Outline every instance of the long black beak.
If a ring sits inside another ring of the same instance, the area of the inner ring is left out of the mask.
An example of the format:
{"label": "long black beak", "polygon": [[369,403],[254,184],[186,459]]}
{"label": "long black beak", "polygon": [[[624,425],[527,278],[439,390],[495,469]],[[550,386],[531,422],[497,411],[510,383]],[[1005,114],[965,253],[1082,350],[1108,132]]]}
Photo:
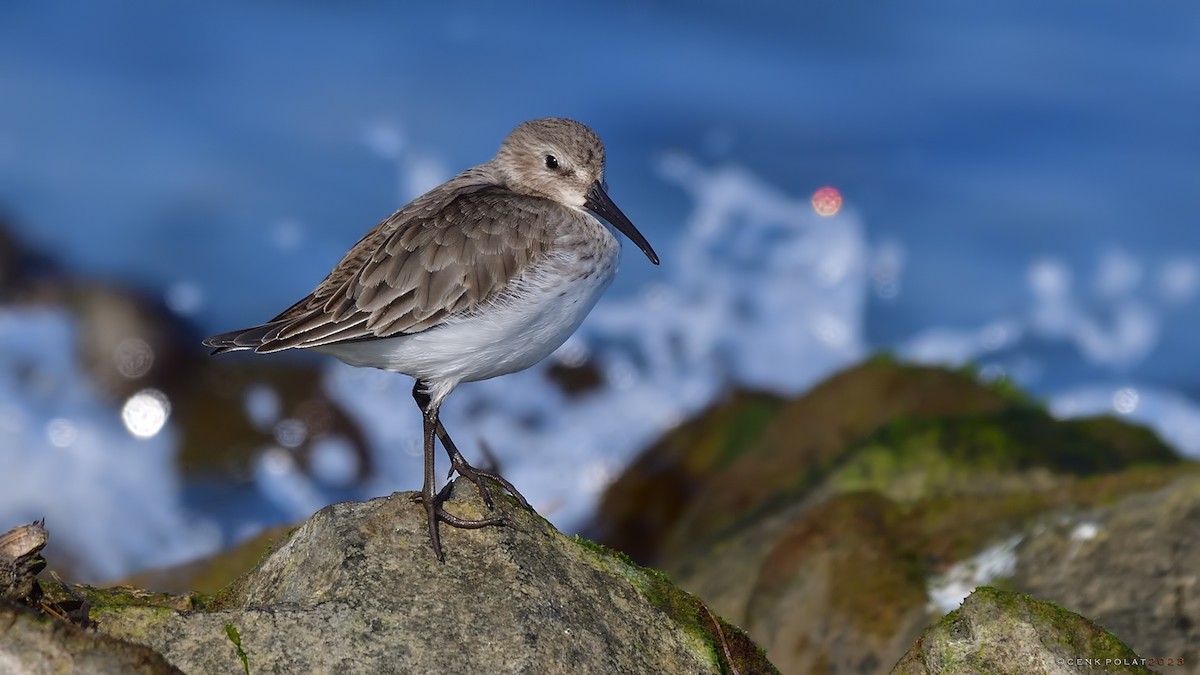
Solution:
{"label": "long black beak", "polygon": [[625,235],[638,246],[653,264],[658,265],[660,260],[648,241],[638,230],[609,197],[600,181],[596,181],[591,186],[586,196],[585,207],[602,217]]}

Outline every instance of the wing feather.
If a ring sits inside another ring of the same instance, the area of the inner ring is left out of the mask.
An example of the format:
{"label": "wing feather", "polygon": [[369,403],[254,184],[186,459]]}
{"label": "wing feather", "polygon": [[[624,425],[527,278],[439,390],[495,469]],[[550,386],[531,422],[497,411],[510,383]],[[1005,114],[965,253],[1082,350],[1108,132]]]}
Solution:
{"label": "wing feather", "polygon": [[560,226],[573,216],[568,209],[548,200],[514,193],[497,185],[453,181],[402,208],[362,238],[313,292],[267,324],[242,331],[230,345],[269,352],[409,334],[433,328],[455,314],[470,312],[493,300],[547,253]]}

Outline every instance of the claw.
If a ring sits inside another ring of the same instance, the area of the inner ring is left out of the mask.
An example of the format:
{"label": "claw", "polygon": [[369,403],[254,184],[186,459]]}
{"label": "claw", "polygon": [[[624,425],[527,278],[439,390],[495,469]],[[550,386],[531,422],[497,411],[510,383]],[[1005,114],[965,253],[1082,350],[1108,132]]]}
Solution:
{"label": "claw", "polygon": [[489,510],[495,509],[488,480],[493,480],[517,499],[524,508],[532,510],[528,502],[511,483],[495,472],[476,469],[469,464],[457,449],[438,417],[439,400],[433,400],[425,383],[419,379],[414,383],[413,396],[423,413],[423,443],[424,477],[422,493],[413,500],[423,503],[427,514],[428,526],[432,547],[438,560],[444,562],[438,527],[439,520],[457,528],[476,529],[493,525],[507,525],[506,519],[495,517],[473,520],[460,518],[445,511],[441,506],[448,499],[453,483],[447,483],[443,489],[435,493],[435,439],[441,439],[451,461],[451,468],[446,479],[451,479],[455,472],[474,483],[482,500]]}
{"label": "claw", "polygon": [[473,520],[460,518],[449,513],[439,506],[436,511],[439,518],[451,525],[463,529],[478,529],[489,526],[508,526],[507,521],[501,517],[495,517]]}
{"label": "claw", "polygon": [[478,529],[490,526],[508,526],[508,522],[503,517],[495,517],[479,519],[467,519],[456,516],[444,510],[442,504],[449,498],[453,483],[448,483],[427,503],[423,494],[412,495],[411,499],[414,503],[419,502],[423,503],[426,508],[432,547],[439,562],[446,562],[440,542],[440,536],[437,525],[439,520],[445,522],[451,526],[463,529]]}
{"label": "claw", "polygon": [[452,466],[451,471],[455,472],[471,481],[476,485],[482,499],[489,510],[494,510],[494,505],[488,480],[495,481],[507,492],[514,496],[524,508],[532,510],[531,506],[521,493],[506,479],[498,473],[475,468],[467,462],[461,454],[455,449],[449,452]]}

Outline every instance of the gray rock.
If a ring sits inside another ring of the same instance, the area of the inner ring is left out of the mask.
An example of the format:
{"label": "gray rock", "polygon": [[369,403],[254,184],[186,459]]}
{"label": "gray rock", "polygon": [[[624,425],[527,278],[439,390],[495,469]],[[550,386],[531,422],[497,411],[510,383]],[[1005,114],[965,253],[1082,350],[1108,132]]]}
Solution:
{"label": "gray rock", "polygon": [[[968,570],[1001,549],[999,560],[1011,562],[1012,547],[1065,518],[1024,574],[1004,581],[1102,621],[1143,654],[1193,660],[1200,640],[1200,588],[1194,562],[1200,554],[1200,500],[1176,496],[1170,518],[1134,506],[1143,502],[1166,504],[1166,497],[1142,497],[1196,472],[1148,430],[1111,418],[1058,420],[1005,383],[981,384],[969,373],[902,365],[886,359],[875,359],[835,376],[795,401],[780,402],[749,394],[734,396],[672,432],[645,453],[606,491],[593,533],[668,572],[683,587],[747,630],[783,673],[885,674],[940,613],[933,602],[983,583]],[[1078,512],[1125,513],[1105,506],[1128,498],[1130,511],[1117,520],[1129,523],[1109,542],[1103,528],[1093,542],[1071,537]],[[1010,574],[1006,564],[986,568],[988,574]],[[1135,542],[1136,551],[1120,551],[1122,542]]]}
{"label": "gray rock", "polygon": [[1035,600],[1024,595],[981,586],[961,606],[929,628],[892,670],[892,675],[974,675],[980,673],[996,675],[1076,675],[1081,672],[1126,673],[1151,673],[1135,653],[1113,636],[1087,619],[1048,602]]}
{"label": "gray rock", "polygon": [[[561,535],[550,524],[504,497],[495,506],[512,526],[465,530],[441,526],[447,562],[440,565],[430,549],[423,508],[411,501],[412,492],[366,502],[337,504],[321,510],[206,611],[183,611],[164,606],[96,604],[91,615],[104,632],[151,646],[188,673],[393,673],[428,672],[551,673],[754,673],[777,672],[742,632],[715,617],[704,605],[659,575],[599,546]],[[468,519],[485,516],[473,485],[459,480],[447,510]]]}
{"label": "gray rock", "polygon": [[151,649],[71,625],[23,607],[0,602],[0,673],[7,675],[46,675],[68,673],[85,673],[89,675],[164,675],[182,673]]}
{"label": "gray rock", "polygon": [[1109,628],[1145,657],[1184,659],[1184,663],[1200,663],[1200,546],[1200,477],[1191,471],[1160,491],[1128,496],[1108,506],[1084,511],[1065,512],[1049,524],[1030,533],[1021,544],[1012,585],[1019,590],[1065,605],[1090,617]]}

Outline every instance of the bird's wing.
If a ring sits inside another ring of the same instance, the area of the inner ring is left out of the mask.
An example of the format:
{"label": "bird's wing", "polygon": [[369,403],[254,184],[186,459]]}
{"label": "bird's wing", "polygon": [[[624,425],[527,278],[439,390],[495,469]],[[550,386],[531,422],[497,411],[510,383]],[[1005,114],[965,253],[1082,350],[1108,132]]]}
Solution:
{"label": "bird's wing", "polygon": [[566,212],[562,206],[548,200],[517,194],[496,185],[462,187],[449,195],[425,195],[386,219],[359,241],[314,292],[265,325],[212,337],[205,343],[222,351],[250,348],[262,353],[416,333],[433,327],[454,315],[472,310],[493,300],[547,251]]}

